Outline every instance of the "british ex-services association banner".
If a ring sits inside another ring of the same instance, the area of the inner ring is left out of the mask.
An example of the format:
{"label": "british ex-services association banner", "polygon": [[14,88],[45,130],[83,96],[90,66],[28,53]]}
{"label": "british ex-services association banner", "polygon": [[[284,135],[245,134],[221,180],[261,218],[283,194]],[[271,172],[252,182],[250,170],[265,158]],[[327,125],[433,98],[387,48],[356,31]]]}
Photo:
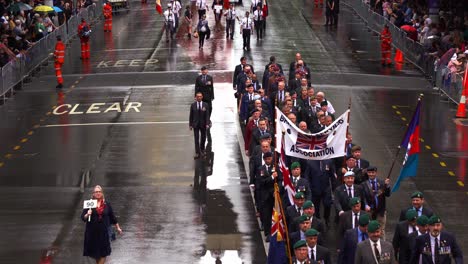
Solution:
{"label": "british ex-services association banner", "polygon": [[285,154],[289,156],[305,159],[316,160],[321,160],[345,156],[346,155],[345,146],[348,123],[349,110],[348,110],[336,119],[332,124],[321,131],[313,134],[304,132],[301,130],[293,123],[276,107],[276,151],[280,153],[281,147],[282,132],[284,131]]}

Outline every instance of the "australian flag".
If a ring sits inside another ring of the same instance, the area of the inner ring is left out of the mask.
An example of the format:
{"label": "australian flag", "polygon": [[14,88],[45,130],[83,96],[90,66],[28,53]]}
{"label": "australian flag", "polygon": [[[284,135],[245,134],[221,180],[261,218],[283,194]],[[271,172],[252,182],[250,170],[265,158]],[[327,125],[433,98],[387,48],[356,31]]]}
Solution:
{"label": "australian flag", "polygon": [[399,189],[400,183],[403,179],[410,177],[415,177],[417,173],[417,169],[420,149],[419,144],[419,123],[421,108],[421,98],[420,96],[417,106],[410,123],[407,131],[400,146],[402,148],[406,148],[406,153],[402,169],[399,176],[392,189],[392,193]]}

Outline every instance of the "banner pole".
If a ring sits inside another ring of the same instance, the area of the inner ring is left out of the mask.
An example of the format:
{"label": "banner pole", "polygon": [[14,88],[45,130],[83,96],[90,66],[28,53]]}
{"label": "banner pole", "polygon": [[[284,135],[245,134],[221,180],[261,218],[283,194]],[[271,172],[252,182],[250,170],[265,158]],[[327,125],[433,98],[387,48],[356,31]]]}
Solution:
{"label": "banner pole", "polygon": [[[395,163],[398,156],[400,152],[401,148],[401,144],[397,147],[397,151],[392,162],[392,164],[386,178],[389,179],[390,179]],[[420,94],[418,98],[418,102],[421,101],[424,95],[422,94]],[[407,132],[408,132],[409,126],[407,126],[406,131],[405,129],[404,137],[406,136]]]}

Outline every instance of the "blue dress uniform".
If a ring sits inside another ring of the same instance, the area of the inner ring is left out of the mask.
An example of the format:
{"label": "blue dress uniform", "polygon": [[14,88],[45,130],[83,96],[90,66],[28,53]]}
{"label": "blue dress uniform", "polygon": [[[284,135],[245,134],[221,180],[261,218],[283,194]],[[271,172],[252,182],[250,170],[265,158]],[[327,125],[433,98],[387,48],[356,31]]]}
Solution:
{"label": "blue dress uniform", "polygon": [[[445,231],[441,231],[437,236],[433,236],[432,231],[416,238],[415,245],[413,249],[410,261],[410,264],[420,264],[420,255],[421,257],[422,264],[452,264],[451,258],[455,259],[455,264],[463,264],[463,254],[453,235]],[[429,220],[429,225],[434,225],[442,222],[439,217],[434,214]]]}

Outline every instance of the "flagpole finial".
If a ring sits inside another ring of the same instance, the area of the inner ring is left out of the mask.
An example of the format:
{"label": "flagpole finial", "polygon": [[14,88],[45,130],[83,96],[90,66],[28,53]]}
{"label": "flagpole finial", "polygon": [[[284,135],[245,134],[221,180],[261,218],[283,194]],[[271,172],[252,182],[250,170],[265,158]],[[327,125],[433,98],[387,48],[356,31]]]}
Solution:
{"label": "flagpole finial", "polygon": [[424,96],[423,92],[422,94],[421,92],[418,99],[421,100]]}

